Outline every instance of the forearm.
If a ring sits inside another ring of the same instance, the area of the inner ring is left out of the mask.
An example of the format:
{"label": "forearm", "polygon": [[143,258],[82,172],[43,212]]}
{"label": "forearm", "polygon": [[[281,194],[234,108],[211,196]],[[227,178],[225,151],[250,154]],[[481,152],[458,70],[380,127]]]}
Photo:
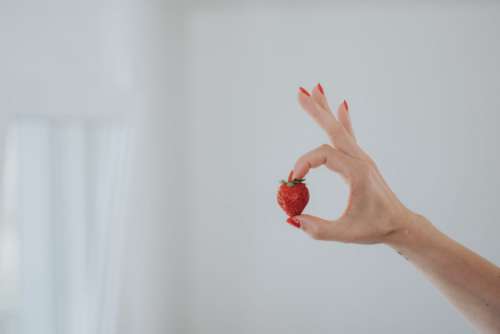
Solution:
{"label": "forearm", "polygon": [[448,237],[437,229],[422,216],[411,214],[411,221],[388,238],[387,244],[397,251],[427,276],[476,328],[485,333],[500,333],[500,268]]}
{"label": "forearm", "polygon": [[386,243],[397,250],[426,275],[463,314],[479,329],[486,333],[500,333],[500,269],[437,230],[424,217],[416,215],[407,210],[387,184],[375,163],[361,148],[356,141],[351,122],[349,108],[345,100],[338,108],[336,117],[331,110],[322,87],[318,83],[311,93],[301,87],[298,93],[298,99],[301,106],[320,126],[327,133],[332,145],[323,145],[305,154],[297,160],[292,175],[295,179],[302,179],[310,169],[324,165],[343,176],[350,186],[349,204],[341,217],[333,221],[305,214],[293,217],[295,227],[300,227],[314,239],[363,244]]}

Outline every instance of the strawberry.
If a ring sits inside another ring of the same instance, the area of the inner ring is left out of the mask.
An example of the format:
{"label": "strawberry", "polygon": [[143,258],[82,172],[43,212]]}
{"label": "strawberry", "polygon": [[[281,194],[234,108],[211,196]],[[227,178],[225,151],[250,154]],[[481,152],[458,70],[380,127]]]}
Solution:
{"label": "strawberry", "polygon": [[[278,191],[277,198],[278,203],[285,212],[289,217],[293,217],[301,214],[303,210],[306,206],[309,200],[309,192],[304,182],[305,179],[292,179],[293,171],[289,173],[288,181],[282,180]],[[294,221],[289,218],[287,222],[297,227],[298,227]]]}

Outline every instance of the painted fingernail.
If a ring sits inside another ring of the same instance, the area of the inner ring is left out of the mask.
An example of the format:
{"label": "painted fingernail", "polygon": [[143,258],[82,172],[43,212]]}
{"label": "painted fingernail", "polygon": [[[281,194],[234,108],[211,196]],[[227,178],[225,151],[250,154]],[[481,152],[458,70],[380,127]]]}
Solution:
{"label": "painted fingernail", "polygon": [[322,95],[324,95],[324,90],[321,84],[319,82],[317,85],[319,90]]}
{"label": "painted fingernail", "polygon": [[345,99],[343,102],[344,107],[346,111],[349,111],[349,107],[347,102]]}
{"label": "painted fingernail", "polygon": [[287,219],[287,223],[297,228],[300,228],[300,221],[293,217],[291,217]]}
{"label": "painted fingernail", "polygon": [[305,88],[301,87],[299,87],[300,92],[307,96],[310,96],[310,94]]}
{"label": "painted fingernail", "polygon": [[293,170],[291,170],[288,177],[288,182],[291,182],[293,177]]}

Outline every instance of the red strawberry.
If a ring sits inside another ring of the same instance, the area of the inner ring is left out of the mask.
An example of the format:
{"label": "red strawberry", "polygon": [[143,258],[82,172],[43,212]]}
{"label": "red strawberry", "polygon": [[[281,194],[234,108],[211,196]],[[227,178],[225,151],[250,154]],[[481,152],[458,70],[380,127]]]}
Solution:
{"label": "red strawberry", "polygon": [[[293,171],[290,173],[287,181],[282,180],[279,189],[277,196],[278,203],[288,216],[291,217],[301,214],[303,210],[306,206],[309,200],[309,192],[304,182],[306,179],[291,179],[292,177]],[[288,222],[297,227],[296,222],[294,225],[288,218]]]}

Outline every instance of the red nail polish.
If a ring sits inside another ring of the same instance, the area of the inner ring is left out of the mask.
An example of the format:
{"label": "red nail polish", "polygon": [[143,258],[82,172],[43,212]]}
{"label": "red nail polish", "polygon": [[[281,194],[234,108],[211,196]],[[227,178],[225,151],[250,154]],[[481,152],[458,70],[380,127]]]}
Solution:
{"label": "red nail polish", "polygon": [[287,219],[287,223],[288,223],[293,226],[297,228],[300,228],[301,227],[300,222],[301,221],[299,221],[295,218],[293,217],[291,217]]}
{"label": "red nail polish", "polygon": [[310,93],[304,88],[303,87],[299,87],[300,92],[301,92],[307,96],[310,96]]}
{"label": "red nail polish", "polygon": [[345,99],[343,102],[344,107],[346,111],[349,111],[349,107],[347,102]]}
{"label": "red nail polish", "polygon": [[292,180],[293,174],[293,170],[291,170],[288,177],[288,182],[291,182]]}
{"label": "red nail polish", "polygon": [[324,90],[321,84],[319,82],[317,85],[319,90],[322,95],[324,95]]}

